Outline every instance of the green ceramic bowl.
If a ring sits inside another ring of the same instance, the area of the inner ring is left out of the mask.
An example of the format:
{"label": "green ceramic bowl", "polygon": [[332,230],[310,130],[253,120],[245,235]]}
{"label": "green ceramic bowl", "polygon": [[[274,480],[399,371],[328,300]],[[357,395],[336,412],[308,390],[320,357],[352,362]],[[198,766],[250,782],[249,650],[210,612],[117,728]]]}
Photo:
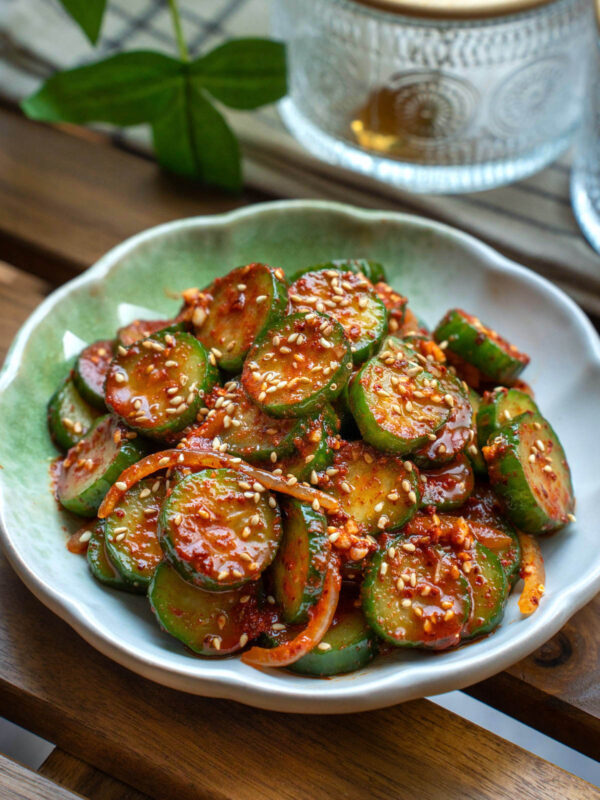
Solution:
{"label": "green ceramic bowl", "polygon": [[[524,657],[555,633],[571,615],[600,589],[600,551],[597,546],[596,518],[600,495],[600,450],[586,446],[597,427],[597,399],[600,395],[600,346],[596,334],[575,304],[549,283],[460,232],[420,218],[387,212],[365,211],[337,204],[297,201],[258,205],[226,215],[176,221],[147,231],[114,248],[93,267],[46,299],[20,331],[9,354],[0,379],[0,515],[3,549],[28,588],[99,650],[140,674],[176,688],[200,694],[225,697],[276,710],[322,713],[364,710],[461,687],[484,678]],[[157,628],[145,598],[126,595],[103,587],[90,577],[85,560],[66,551],[65,539],[76,523],[60,511],[50,492],[50,465],[56,454],[46,431],[45,403],[85,342],[113,335],[116,328],[139,316],[169,317],[178,307],[171,294],[190,286],[202,286],[237,265],[261,260],[289,271],[335,258],[370,258],[384,263],[394,288],[409,296],[411,307],[432,326],[452,305],[466,308],[503,333],[533,357],[525,376],[535,386],[538,403],[559,433],[571,462],[578,501],[578,523],[543,542],[547,571],[547,593],[538,612],[530,618],[521,617],[513,594],[503,623],[494,635],[467,647],[440,654],[398,652],[352,674],[320,682],[279,670],[256,671],[234,658],[218,661],[195,658]]]}

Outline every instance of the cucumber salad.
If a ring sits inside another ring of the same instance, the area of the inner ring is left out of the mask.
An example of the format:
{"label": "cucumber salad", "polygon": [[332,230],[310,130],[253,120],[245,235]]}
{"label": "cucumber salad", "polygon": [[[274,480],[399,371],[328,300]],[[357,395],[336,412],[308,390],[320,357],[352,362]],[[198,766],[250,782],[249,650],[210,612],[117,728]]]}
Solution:
{"label": "cucumber salad", "polygon": [[109,588],[145,594],[159,626],[195,654],[213,658],[238,653],[247,665],[283,667],[304,675],[327,676],[363,668],[378,653],[400,648],[446,649],[493,631],[500,624],[510,591],[519,583],[521,613],[536,610],[544,593],[544,567],[537,537],[574,522],[574,497],[569,468],[561,442],[520,377],[530,358],[471,313],[451,308],[432,332],[409,308],[406,299],[387,284],[383,265],[365,260],[341,260],[307,267],[288,279],[282,269],[255,262],[235,269],[206,288],[185,290],[181,310],[171,319],[134,322],[84,349],[48,404],[48,426],[54,442],[63,452],[56,470],[56,495],[63,508],[86,519],[68,543],[70,551],[85,554],[93,577]]}

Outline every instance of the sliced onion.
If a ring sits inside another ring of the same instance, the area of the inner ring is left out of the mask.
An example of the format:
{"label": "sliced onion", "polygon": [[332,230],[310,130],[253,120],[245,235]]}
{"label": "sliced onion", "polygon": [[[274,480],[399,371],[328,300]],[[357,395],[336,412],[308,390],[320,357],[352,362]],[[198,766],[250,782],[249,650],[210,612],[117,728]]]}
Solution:
{"label": "sliced onion", "polygon": [[498,529],[485,523],[471,520],[467,520],[468,527],[475,539],[481,544],[493,551],[498,551],[511,546],[513,543],[513,538],[509,535]]}
{"label": "sliced onion", "polygon": [[319,600],[309,612],[310,620],[304,631],[290,641],[271,649],[259,647],[253,647],[241,656],[242,661],[249,665],[257,667],[284,667],[297,661],[317,646],[330,627],[337,608],[341,584],[341,576],[337,565],[330,563],[325,579],[323,592]]}
{"label": "sliced onion", "polygon": [[519,601],[519,608],[522,614],[530,614],[537,610],[541,599],[545,591],[545,571],[542,553],[536,538],[518,531],[522,555],[522,564],[520,574],[524,581],[524,586]]}
{"label": "sliced onion", "polygon": [[316,501],[327,511],[336,511],[339,503],[332,496],[318,490],[297,484],[290,486],[284,477],[276,476],[269,472],[252,466],[230,455],[207,450],[170,449],[151,454],[124,470],[117,481],[107,493],[98,511],[98,518],[105,518],[111,513],[126,491],[147,476],[159,470],[171,467],[188,467],[192,469],[215,468],[230,468],[244,473],[270,490],[289,495],[309,503]]}

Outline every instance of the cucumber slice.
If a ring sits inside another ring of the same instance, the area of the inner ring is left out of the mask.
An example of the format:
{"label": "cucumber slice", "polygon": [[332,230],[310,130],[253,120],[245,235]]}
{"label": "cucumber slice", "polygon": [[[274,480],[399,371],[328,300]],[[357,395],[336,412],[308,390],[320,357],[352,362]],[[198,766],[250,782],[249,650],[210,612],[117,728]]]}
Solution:
{"label": "cucumber slice", "polygon": [[136,584],[141,592],[145,593],[156,568],[163,558],[163,553],[157,535],[158,517],[165,494],[165,481],[159,478],[152,477],[142,480],[126,493],[113,512],[106,518],[104,526],[105,544],[109,559],[124,580],[129,583]]}
{"label": "cucumber slice", "polygon": [[478,443],[480,448],[486,445],[491,435],[501,428],[505,423],[528,411],[539,414],[539,410],[535,402],[528,394],[515,388],[497,387],[491,392],[485,392],[477,414],[477,433]]}
{"label": "cucumber slice", "polygon": [[181,430],[195,421],[205,393],[211,389],[218,377],[217,369],[211,364],[204,348],[191,334],[159,332],[126,348],[121,347],[111,363],[106,380],[106,402],[109,408],[130,427],[152,438],[161,438]]}
{"label": "cucumber slice", "polygon": [[340,511],[336,516],[342,520],[351,519],[355,521],[362,534],[379,534],[384,530],[391,531],[405,524],[418,509],[420,496],[417,473],[411,462],[404,462],[395,456],[381,453],[361,441],[343,442],[335,453],[333,467],[328,469],[319,481],[320,487],[334,495],[340,504]]}
{"label": "cucumber slice", "polygon": [[295,448],[294,441],[303,435],[305,428],[303,420],[292,419],[276,420],[266,414],[254,403],[250,400],[238,382],[230,381],[225,388],[216,387],[204,403],[209,412],[205,422],[194,434],[211,441],[217,436],[221,443],[227,444],[227,452],[251,463],[259,463],[267,461],[278,462],[281,458],[292,454]]}
{"label": "cucumber slice", "polygon": [[548,422],[538,414],[527,412],[500,428],[483,449],[493,490],[503,499],[508,517],[516,526],[527,533],[536,534],[552,531],[562,527],[572,520],[575,503],[569,467],[564,450],[556,434]]}
{"label": "cucumber slice", "polygon": [[469,523],[471,529],[477,539],[477,530],[470,524],[474,522],[487,525],[511,537],[512,542],[508,547],[493,550],[499,558],[507,577],[508,582],[512,586],[519,578],[521,563],[521,551],[519,539],[515,530],[506,521],[502,515],[502,507],[498,498],[487,484],[478,483],[474,491],[465,503],[456,513],[462,515]]}
{"label": "cucumber slice", "polygon": [[73,446],[86,434],[100,414],[98,410],[89,405],[80,395],[74,385],[72,377],[68,377],[51,398],[48,404],[47,414],[48,424],[51,436],[57,446],[66,450]]}
{"label": "cucumber slice", "polygon": [[284,621],[290,623],[301,623],[307,621],[309,608],[318,601],[322,593],[329,560],[330,546],[327,534],[327,518],[322,514],[313,510],[310,505],[291,499],[284,506],[283,538],[272,567],[272,580],[275,598],[281,607]]}
{"label": "cucumber slice", "polygon": [[339,395],[348,379],[352,366],[350,347],[340,324],[328,316],[310,312],[292,314],[271,328],[257,341],[248,354],[242,373],[242,384],[251,399],[268,414],[279,417],[299,417],[311,414],[333,400]]}
{"label": "cucumber slice", "polygon": [[338,270],[344,272],[351,272],[355,274],[362,274],[372,283],[376,283],[382,281],[386,281],[385,271],[383,265],[378,262],[362,259],[337,259],[332,261],[306,267],[299,270],[292,275],[291,280],[293,282],[308,272],[313,272],[323,270]]}
{"label": "cucumber slice", "polygon": [[281,518],[276,503],[260,484],[249,484],[246,474],[227,469],[207,469],[187,476],[177,482],[163,506],[159,519],[158,535],[163,549],[168,559],[185,579],[209,591],[224,591],[236,588],[256,579],[275,557],[281,533]]}
{"label": "cucumber slice", "polygon": [[439,384],[445,400],[451,407],[450,415],[440,429],[423,445],[414,451],[414,457],[417,464],[424,467],[434,466],[446,463],[456,458],[468,445],[472,441],[473,413],[466,386],[457,378],[447,372],[443,372],[443,366],[438,371],[440,375]]}
{"label": "cucumber slice", "polygon": [[435,506],[437,510],[445,511],[459,507],[465,502],[472,492],[474,487],[474,474],[469,461],[466,456],[460,455],[457,459],[446,465],[434,470],[421,471],[422,491],[421,506]]}
{"label": "cucumber slice", "polygon": [[57,496],[61,505],[73,513],[88,517],[94,517],[107,491],[119,477],[123,470],[137,461],[146,454],[146,446],[138,439],[130,439],[131,435],[115,417],[105,415],[97,420],[89,431],[74,447],[69,450],[63,462],[57,484]]}
{"label": "cucumber slice", "polygon": [[444,398],[445,392],[437,379],[422,366],[422,358],[410,347],[394,337],[388,337],[380,354],[365,364],[353,381],[349,389],[350,403],[354,417],[364,439],[379,449],[398,454],[408,453],[423,445],[433,437],[450,416],[451,408]]}
{"label": "cucumber slice", "polygon": [[82,398],[94,407],[100,410],[105,410],[105,400],[104,385],[109,366],[113,355],[113,340],[102,340],[93,343],[86,347],[79,355],[76,361],[73,373],[73,379],[75,386]]}
{"label": "cucumber slice", "polygon": [[504,339],[495,331],[485,326],[478,318],[459,309],[452,309],[447,312],[434,331],[434,337],[437,342],[445,341],[449,350],[477,368],[490,380],[503,384],[512,383],[529,363],[530,358]]}
{"label": "cucumber slice", "polygon": [[471,559],[471,565],[467,577],[471,589],[472,607],[471,613],[462,631],[462,639],[469,639],[492,631],[500,622],[504,614],[505,604],[508,596],[509,588],[505,573],[497,555],[483,545],[476,541],[468,552]]}
{"label": "cucumber slice", "polygon": [[179,640],[189,649],[204,656],[224,656],[242,649],[248,641],[256,637],[261,631],[260,616],[256,599],[256,585],[246,586],[241,589],[225,592],[207,592],[185,581],[173,567],[166,562],[162,562],[157,568],[150,584],[148,595],[151,607],[162,629]]}
{"label": "cucumber slice", "polygon": [[482,399],[480,395],[472,388],[468,386],[468,392],[472,410],[472,415],[473,419],[471,428],[472,432],[470,443],[466,446],[465,451],[471,463],[474,473],[479,476],[487,475],[487,467],[477,439],[478,427],[478,414]]}
{"label": "cucumber slice", "polygon": [[217,278],[208,290],[209,303],[207,312],[194,315],[193,320],[196,335],[205,347],[212,352],[220,368],[228,372],[240,372],[245,357],[253,342],[276,323],[286,312],[288,302],[287,287],[283,270],[258,263],[253,263],[233,270],[223,277]]}
{"label": "cucumber slice", "polygon": [[92,535],[89,541],[86,555],[89,568],[93,576],[101,583],[112,588],[124,591],[137,591],[137,586],[135,586],[123,578],[112,563],[106,551],[104,532],[104,527],[102,523],[98,522],[93,529]]}
{"label": "cucumber slice", "polygon": [[384,304],[373,290],[372,284],[361,275],[357,275],[351,272],[340,272],[334,268],[306,273],[291,285],[289,291],[289,298],[295,310],[306,312],[316,311],[327,314],[339,322],[350,345],[354,364],[361,363],[374,354],[379,348],[387,330],[387,312]]}
{"label": "cucumber slice", "polygon": [[355,607],[356,592],[345,592],[341,597],[331,626],[317,647],[289,667],[291,671],[305,675],[328,676],[355,671],[367,665],[377,653],[377,638],[369,626],[360,607]]}
{"label": "cucumber slice", "polygon": [[383,281],[379,281],[374,284],[374,290],[377,295],[382,301],[388,313],[388,329],[391,334],[395,334],[400,331],[404,323],[406,306],[408,301],[406,297],[396,292],[393,288]]}
{"label": "cucumber slice", "polygon": [[124,347],[128,347],[160,331],[173,333],[180,332],[185,330],[183,323],[179,323],[174,320],[143,320],[137,319],[127,325],[118,329],[117,334],[117,343]]}
{"label": "cucumber slice", "polygon": [[330,405],[326,405],[317,418],[313,420],[303,422],[300,433],[294,440],[295,450],[294,454],[285,458],[276,465],[282,469],[284,474],[290,474],[294,476],[300,481],[310,481],[314,483],[314,474],[322,471],[332,465],[334,456],[333,443],[340,426],[337,416]]}
{"label": "cucumber slice", "polygon": [[458,567],[454,556],[444,547],[421,535],[407,536],[399,535],[385,548],[375,554],[367,570],[362,588],[363,608],[367,621],[378,635],[398,647],[417,647],[443,649],[459,644],[463,627],[469,616],[471,605],[468,583]]}

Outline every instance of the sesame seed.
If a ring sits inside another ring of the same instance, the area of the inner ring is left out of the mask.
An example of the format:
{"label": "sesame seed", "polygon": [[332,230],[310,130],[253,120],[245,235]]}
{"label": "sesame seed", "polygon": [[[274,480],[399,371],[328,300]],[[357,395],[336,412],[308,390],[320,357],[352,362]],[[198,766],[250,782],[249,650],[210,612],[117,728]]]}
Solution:
{"label": "sesame seed", "polygon": [[567,519],[571,522],[575,522],[576,520],[576,519],[575,515],[571,513],[567,513]]}
{"label": "sesame seed", "polygon": [[277,503],[274,497],[270,496],[268,499],[268,503],[271,508],[275,508],[277,504]]}
{"label": "sesame seed", "polygon": [[545,451],[545,446],[542,440],[538,439],[535,444],[540,451],[543,452]]}
{"label": "sesame seed", "polygon": [[376,513],[380,513],[383,510],[384,504],[383,502],[379,502],[374,506],[374,510]]}
{"label": "sesame seed", "polygon": [[171,459],[167,456],[163,457],[158,461],[158,466],[164,466],[168,464],[170,460]]}
{"label": "sesame seed", "polygon": [[124,374],[120,372],[115,374],[115,382],[119,384],[121,384],[125,383],[127,379],[125,375],[126,374]]}
{"label": "sesame seed", "polygon": [[212,647],[218,651],[221,649],[222,639],[220,636],[215,636],[212,640],[211,645],[212,643]]}
{"label": "sesame seed", "polygon": [[152,493],[156,493],[159,490],[160,486],[160,481],[158,480],[156,480],[153,484],[151,488]]}
{"label": "sesame seed", "polygon": [[542,426],[540,422],[535,421],[533,424],[534,428],[537,430],[541,430]]}
{"label": "sesame seed", "polygon": [[262,303],[267,299],[267,295],[260,295],[256,298],[255,302],[258,304]]}
{"label": "sesame seed", "polygon": [[412,601],[408,598],[406,598],[401,601],[401,603],[402,607],[407,608],[411,607],[412,603]]}
{"label": "sesame seed", "polygon": [[239,602],[240,604],[244,604],[247,603],[250,599],[250,595],[245,595],[239,598]]}
{"label": "sesame seed", "polygon": [[330,543],[334,544],[340,536],[340,532],[339,531],[335,531],[335,532],[330,534],[328,538],[329,538]]}
{"label": "sesame seed", "polygon": [[115,534],[119,534],[122,533],[127,532],[127,527],[125,526],[120,526],[116,528],[115,527],[114,532]]}
{"label": "sesame seed", "polygon": [[407,552],[415,552],[416,548],[416,546],[412,543],[409,542],[407,543],[402,544],[402,549]]}
{"label": "sesame seed", "polygon": [[380,566],[380,570],[379,571],[381,576],[385,576],[388,570],[388,566],[387,562],[382,562]]}
{"label": "sesame seed", "polygon": [[328,651],[332,649],[332,645],[326,642],[321,642],[317,645],[317,649],[321,650],[322,651]]}
{"label": "sesame seed", "polygon": [[402,490],[408,493],[411,489],[411,483],[407,479],[403,479],[401,483]]}
{"label": "sesame seed", "polygon": [[298,481],[296,477],[292,475],[287,478],[286,483],[287,486],[293,486],[298,483]]}
{"label": "sesame seed", "polygon": [[341,483],[341,489],[346,493],[351,493],[352,489],[349,483],[345,481]]}
{"label": "sesame seed", "polygon": [[408,500],[412,503],[416,503],[417,499],[416,494],[414,491],[410,491],[407,496],[408,496]]}
{"label": "sesame seed", "polygon": [[381,530],[385,529],[385,528],[389,522],[389,518],[385,515],[383,515],[378,519],[377,523],[377,527]]}
{"label": "sesame seed", "polygon": [[249,639],[248,634],[244,633],[240,636],[239,643],[239,647],[244,647],[247,643]]}
{"label": "sesame seed", "polygon": [[183,520],[183,516],[181,513],[177,513],[173,519],[174,524],[177,526],[181,525],[181,524]]}
{"label": "sesame seed", "polygon": [[246,284],[240,283],[238,284],[237,285],[237,290],[241,292],[246,290],[247,287]]}
{"label": "sesame seed", "polygon": [[271,626],[273,631],[280,631],[285,630],[285,625],[281,623],[275,623]]}
{"label": "sesame seed", "polygon": [[178,366],[178,362],[173,360],[167,360],[165,363],[165,367],[176,367]]}
{"label": "sesame seed", "polygon": [[396,582],[396,587],[398,591],[402,591],[405,587],[405,583],[403,579],[399,577]]}
{"label": "sesame seed", "polygon": [[318,500],[318,499],[315,498],[312,503],[312,507],[315,512],[316,510],[316,512],[320,510],[320,504]]}
{"label": "sesame seed", "polygon": [[413,468],[413,466],[412,462],[408,461],[404,461],[403,464],[404,468],[409,472],[412,472]]}
{"label": "sesame seed", "polygon": [[91,531],[85,531],[80,535],[79,540],[81,543],[85,543],[89,541],[90,540],[92,535]]}
{"label": "sesame seed", "polygon": [[226,580],[229,574],[229,570],[224,569],[226,570],[222,570],[218,573],[217,580],[220,581]]}
{"label": "sesame seed", "polygon": [[125,482],[121,481],[117,481],[114,485],[119,491],[123,491],[127,490],[127,485]]}
{"label": "sesame seed", "polygon": [[122,541],[125,537],[126,534],[125,533],[121,533],[117,535],[116,534],[115,539],[117,541]]}

